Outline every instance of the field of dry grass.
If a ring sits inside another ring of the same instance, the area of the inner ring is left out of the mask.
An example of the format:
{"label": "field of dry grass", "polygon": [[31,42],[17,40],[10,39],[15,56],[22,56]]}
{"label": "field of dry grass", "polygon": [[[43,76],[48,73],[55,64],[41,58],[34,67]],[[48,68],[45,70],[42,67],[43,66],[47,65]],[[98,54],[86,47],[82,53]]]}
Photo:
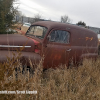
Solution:
{"label": "field of dry grass", "polygon": [[[26,73],[21,73],[19,70],[16,78],[16,73],[14,69],[16,67],[22,69],[21,66],[22,66],[18,60],[20,58],[16,57],[16,58],[17,59],[13,58],[13,61],[8,58],[8,62],[7,62],[3,65],[4,64],[0,64],[0,91],[6,90],[9,91],[17,91],[15,90],[23,91],[27,90],[31,91],[36,90],[37,92],[37,94],[9,94],[11,95],[5,94],[0,94],[0,100],[40,100],[99,100],[100,98],[100,58],[97,59],[97,61],[90,60],[86,59],[83,61],[83,65],[81,65],[77,68],[74,67],[72,68],[67,69],[66,66],[61,66],[61,68],[53,69],[49,69],[43,72],[42,65],[42,61],[40,62],[34,72],[34,74],[29,73],[29,71],[24,72]],[[16,59],[16,63],[15,61]]]}

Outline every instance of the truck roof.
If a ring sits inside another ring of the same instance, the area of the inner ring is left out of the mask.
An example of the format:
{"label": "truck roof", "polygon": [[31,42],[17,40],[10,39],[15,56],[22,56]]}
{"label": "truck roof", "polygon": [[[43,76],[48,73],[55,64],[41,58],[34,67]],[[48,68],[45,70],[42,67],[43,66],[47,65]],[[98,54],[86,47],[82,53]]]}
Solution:
{"label": "truck roof", "polygon": [[91,32],[96,34],[96,33],[86,28],[85,28],[79,26],[66,23],[57,22],[51,21],[39,21],[32,24],[33,25],[39,25],[47,27],[48,29],[57,28],[65,28],[78,29],[79,30]]}

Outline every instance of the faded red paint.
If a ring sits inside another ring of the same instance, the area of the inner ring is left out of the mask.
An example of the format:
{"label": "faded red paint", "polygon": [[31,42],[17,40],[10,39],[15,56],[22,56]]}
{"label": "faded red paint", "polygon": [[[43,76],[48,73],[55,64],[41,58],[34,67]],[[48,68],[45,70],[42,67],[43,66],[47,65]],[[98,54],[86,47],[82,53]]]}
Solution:
{"label": "faded red paint", "polygon": [[[75,63],[79,62],[79,61],[85,57],[88,58],[96,58],[98,55],[98,39],[96,33],[85,28],[83,28],[73,25],[61,23],[48,21],[40,21],[42,22],[37,22],[32,25],[38,25],[42,26],[47,27],[48,30],[44,38],[45,39],[40,39],[33,36],[28,36],[30,35],[25,34],[25,36],[20,35],[16,34],[10,35],[11,34],[5,35],[0,35],[0,45],[4,45],[23,46],[32,46],[29,48],[24,48],[22,51],[22,55],[21,60],[22,64],[28,63],[26,64],[29,65],[29,61],[28,59],[29,57],[32,62],[32,63],[37,62],[39,62],[44,56],[44,60],[43,67],[47,69],[48,68],[52,67],[54,68],[61,64],[64,64],[69,65],[71,62],[72,61]],[[69,41],[69,43],[60,43],[50,42],[47,37],[49,35],[50,35],[53,30],[63,30],[69,32],[70,36]],[[5,47],[0,47],[0,62],[5,61],[7,60],[6,56],[8,56],[12,58],[12,54],[11,53],[12,51],[17,54],[16,49],[20,50],[18,49],[20,48],[13,48],[15,47],[7,48],[9,47],[3,48]],[[9,49],[10,55],[8,52]]]}
{"label": "faded red paint", "polygon": [[[39,44],[39,41],[36,41],[35,39],[28,37],[27,38],[32,40],[34,43],[35,44]],[[26,37],[26,36],[25,35],[25,37]]]}

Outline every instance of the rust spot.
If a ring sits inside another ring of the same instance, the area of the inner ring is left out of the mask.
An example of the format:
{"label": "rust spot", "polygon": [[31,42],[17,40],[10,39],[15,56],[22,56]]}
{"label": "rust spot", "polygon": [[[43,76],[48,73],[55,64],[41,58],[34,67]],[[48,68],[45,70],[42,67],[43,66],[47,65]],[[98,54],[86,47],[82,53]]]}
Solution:
{"label": "rust spot", "polygon": [[86,42],[88,40],[92,41],[93,39],[93,37],[89,38],[90,37],[86,37]]}
{"label": "rust spot", "polygon": [[56,60],[58,60],[62,57],[59,55],[55,55],[54,58]]}
{"label": "rust spot", "polygon": [[93,38],[93,36],[91,39],[92,42]]}
{"label": "rust spot", "polygon": [[86,37],[86,42],[88,39],[88,37]]}

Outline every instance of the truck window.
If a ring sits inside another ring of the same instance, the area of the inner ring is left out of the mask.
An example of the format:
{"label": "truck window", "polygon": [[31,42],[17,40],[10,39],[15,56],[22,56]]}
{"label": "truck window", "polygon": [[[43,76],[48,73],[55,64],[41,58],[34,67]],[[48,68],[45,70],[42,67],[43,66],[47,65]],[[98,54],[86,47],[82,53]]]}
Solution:
{"label": "truck window", "polygon": [[52,31],[50,35],[52,37],[48,40],[51,42],[64,43],[69,43],[69,39],[70,35],[69,32],[60,30],[56,30]]}
{"label": "truck window", "polygon": [[43,39],[45,36],[47,32],[47,28],[42,26],[37,26],[33,25],[35,26],[31,26],[28,30],[26,34],[27,35],[32,35],[40,39]]}

